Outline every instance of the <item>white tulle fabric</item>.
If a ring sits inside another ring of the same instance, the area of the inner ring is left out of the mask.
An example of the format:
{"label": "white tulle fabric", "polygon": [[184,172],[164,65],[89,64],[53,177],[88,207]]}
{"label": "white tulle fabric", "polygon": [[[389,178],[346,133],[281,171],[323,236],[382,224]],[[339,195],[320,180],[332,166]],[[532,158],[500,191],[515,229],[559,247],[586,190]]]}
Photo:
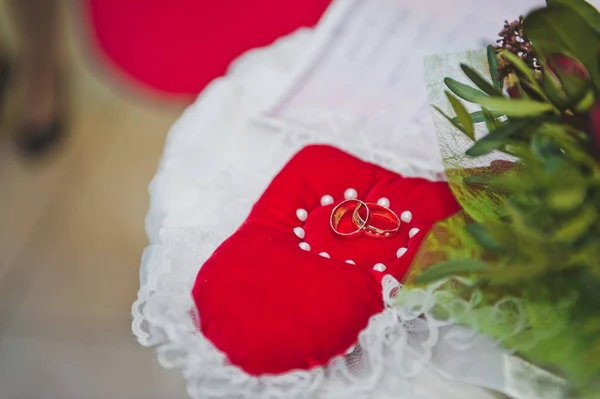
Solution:
{"label": "white tulle fabric", "polygon": [[[298,112],[303,129],[287,126],[270,126],[260,121],[250,121],[248,116],[260,109],[265,87],[252,85],[268,72],[271,89],[277,90],[279,70],[281,83],[289,61],[299,55],[311,32],[301,31],[272,46],[270,53],[252,52],[234,64],[228,76],[212,84],[186,112],[172,129],[159,170],[151,186],[151,206],[146,226],[152,244],[144,251],[141,270],[141,287],[133,307],[133,331],[141,345],[156,347],[160,363],[166,368],[180,368],[186,380],[189,396],[198,399],[284,399],[316,398],[320,399],[387,398],[479,398],[494,397],[483,388],[501,386],[501,371],[495,370],[477,381],[479,386],[467,384],[472,371],[463,369],[465,378],[457,379],[456,370],[461,364],[461,354],[483,346],[495,353],[495,345],[465,330],[452,326],[451,320],[438,320],[430,313],[437,301],[434,290],[407,290],[392,278],[385,278],[382,290],[386,310],[371,319],[367,328],[359,334],[356,350],[344,357],[335,358],[327,365],[307,371],[293,371],[282,375],[253,377],[234,366],[197,330],[198,320],[191,294],[197,272],[216,247],[236,229],[272,178],[295,152],[308,143],[331,143],[365,160],[374,162],[407,176],[419,176],[434,180],[444,178],[433,133],[425,136],[417,126],[398,126],[383,114],[364,121],[330,113]],[[493,367],[501,368],[501,354],[493,357]],[[270,65],[267,72],[258,65]]]}

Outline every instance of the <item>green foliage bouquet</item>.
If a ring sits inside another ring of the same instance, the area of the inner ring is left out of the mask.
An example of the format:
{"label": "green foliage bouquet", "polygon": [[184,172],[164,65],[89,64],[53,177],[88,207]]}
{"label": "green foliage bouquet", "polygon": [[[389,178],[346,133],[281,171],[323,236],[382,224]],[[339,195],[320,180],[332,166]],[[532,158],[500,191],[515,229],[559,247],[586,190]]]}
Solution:
{"label": "green foliage bouquet", "polygon": [[[460,65],[471,85],[449,78],[445,79],[447,97],[456,116],[443,115],[456,132],[462,132],[471,142],[466,152],[445,158],[449,183],[464,211],[440,223],[427,238],[409,276],[408,284],[436,284],[438,291],[469,306],[456,307],[456,300],[440,301],[438,315],[451,314],[455,320],[492,336],[523,358],[564,378],[572,389],[569,397],[600,397],[600,22],[600,12],[583,0],[548,0],[547,6],[504,26],[498,46],[487,48],[491,80],[467,64]],[[479,105],[481,109],[470,113],[461,100]],[[486,134],[478,136],[476,126],[485,126]]]}

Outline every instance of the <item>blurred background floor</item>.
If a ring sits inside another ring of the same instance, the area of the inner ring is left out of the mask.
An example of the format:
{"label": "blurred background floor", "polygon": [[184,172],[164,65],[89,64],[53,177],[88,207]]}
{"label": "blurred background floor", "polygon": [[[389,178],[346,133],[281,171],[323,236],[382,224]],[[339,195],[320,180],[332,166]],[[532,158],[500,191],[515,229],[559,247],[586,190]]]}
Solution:
{"label": "blurred background floor", "polygon": [[184,104],[163,103],[139,98],[131,93],[115,91],[113,82],[101,75],[82,53],[83,42],[71,15],[74,11],[65,0],[63,13],[66,29],[67,64],[71,96],[71,125],[67,142],[49,158],[35,163],[27,162],[14,153],[6,131],[0,134],[0,399],[185,398],[182,381],[178,373],[162,369],[158,364],[153,350],[139,347],[130,330],[130,308],[137,291],[140,254],[147,242],[144,230],[144,219],[148,206],[147,185],[155,171],[169,127],[184,109]]}

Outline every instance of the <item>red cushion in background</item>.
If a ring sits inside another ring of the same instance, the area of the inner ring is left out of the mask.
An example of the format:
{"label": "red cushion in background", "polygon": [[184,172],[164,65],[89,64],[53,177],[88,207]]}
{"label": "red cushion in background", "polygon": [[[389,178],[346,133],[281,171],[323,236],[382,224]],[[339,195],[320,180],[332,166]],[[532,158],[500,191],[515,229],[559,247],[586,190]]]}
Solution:
{"label": "red cushion in background", "polygon": [[112,64],[128,77],[164,93],[189,95],[199,93],[211,80],[224,74],[229,63],[249,49],[268,45],[276,39],[301,27],[315,25],[330,2],[326,0],[283,1],[279,0],[87,0],[89,19],[93,38]]}
{"label": "red cushion in background", "polygon": [[[343,354],[357,341],[358,333],[367,326],[369,318],[383,309],[381,278],[388,273],[402,280],[421,241],[433,223],[458,211],[458,207],[446,183],[404,177],[329,146],[316,145],[306,147],[293,157],[275,178],[257,202],[246,220],[234,234],[219,247],[200,270],[192,293],[200,315],[202,332],[215,346],[226,354],[231,362],[252,374],[275,374],[327,364],[332,357]],[[399,215],[407,209],[414,215],[411,223],[403,223],[398,234],[382,240],[365,237],[353,240],[345,240],[335,235],[328,224],[332,208],[344,199],[344,191],[353,187],[362,201],[373,202],[384,196],[390,200],[390,208]],[[294,227],[304,227],[306,234],[304,240],[312,246],[309,253],[298,248],[301,241],[293,232]],[[334,205],[320,206],[320,200],[325,193],[334,197]],[[300,208],[310,213],[305,223],[296,218],[296,210]],[[376,272],[371,268],[379,261],[387,266],[385,273]],[[396,250],[407,246],[408,252],[400,258],[396,258]],[[409,240],[408,231],[416,227],[422,231]],[[332,258],[319,257],[319,252],[327,252]],[[344,262],[348,259],[355,260],[356,266]]]}

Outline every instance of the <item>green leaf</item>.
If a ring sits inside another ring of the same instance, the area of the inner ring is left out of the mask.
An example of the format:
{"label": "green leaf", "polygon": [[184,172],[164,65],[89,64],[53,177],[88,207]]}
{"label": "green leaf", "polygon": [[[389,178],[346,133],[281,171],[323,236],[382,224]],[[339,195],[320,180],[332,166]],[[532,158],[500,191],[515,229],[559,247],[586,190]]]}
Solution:
{"label": "green leaf", "polygon": [[464,259],[462,260],[452,260],[440,263],[435,265],[421,273],[415,280],[417,284],[425,284],[437,281],[444,278],[457,275],[462,275],[484,271],[488,269],[488,265],[483,262],[470,259]]}
{"label": "green leaf", "polygon": [[520,58],[516,55],[509,51],[506,50],[499,53],[499,57],[500,57],[509,62],[510,62],[519,74],[520,75],[527,78],[527,80],[533,83],[537,83],[537,79],[536,79],[534,71]]}
{"label": "green leaf", "polygon": [[591,81],[576,75],[571,75],[567,73],[561,73],[557,70],[557,75],[561,82],[572,103],[576,103],[580,101],[592,88]]}
{"label": "green leaf", "polygon": [[451,78],[445,78],[444,82],[449,89],[455,94],[459,97],[467,101],[472,102],[476,102],[480,99],[489,97],[486,94],[477,89]]}
{"label": "green leaf", "polygon": [[588,2],[583,0],[579,1],[569,0],[548,0],[547,4],[552,6],[558,4],[570,7],[572,9],[583,17],[587,22],[591,28],[600,33],[600,14],[596,8]]}
{"label": "green leaf", "polygon": [[489,183],[490,179],[490,177],[488,176],[484,176],[474,175],[472,176],[467,176],[463,178],[464,183],[476,185],[485,184]]}
{"label": "green leaf", "polygon": [[538,101],[547,102],[551,103],[546,94],[540,86],[538,82],[532,83],[527,80],[520,80],[522,90],[528,91],[527,97],[534,100]]}
{"label": "green leaf", "polygon": [[467,110],[461,102],[460,100],[459,100],[446,90],[445,93],[448,99],[453,109],[456,114],[459,121],[464,128],[463,132],[470,138],[475,141],[474,126],[470,116]]}
{"label": "green leaf", "polygon": [[528,99],[516,99],[489,97],[486,98],[478,99],[478,103],[491,109],[502,113],[510,117],[527,117],[536,116],[555,110],[552,104],[540,102]]}
{"label": "green leaf", "polygon": [[481,112],[487,128],[489,133],[490,132],[491,132],[501,125],[500,121],[496,120],[496,116],[487,108],[482,106],[482,110]]}
{"label": "green leaf", "polygon": [[486,155],[504,145],[516,134],[520,133],[532,123],[527,120],[511,120],[511,121],[504,123],[486,136],[475,142],[473,146],[467,150],[465,154],[468,156],[475,157]]}
{"label": "green leaf", "polygon": [[488,273],[486,275],[490,282],[490,286],[500,286],[515,287],[533,281],[543,274],[547,272],[544,261],[529,261],[524,264],[513,265],[512,267],[499,267],[492,270]]}
{"label": "green leaf", "polygon": [[517,78],[516,84],[520,97],[518,98],[525,99],[531,99],[531,97],[529,94],[524,88],[522,83],[526,82],[518,79]]}
{"label": "green leaf", "polygon": [[[533,92],[541,99],[548,100],[541,87],[533,69],[528,66],[522,59],[513,53],[505,50],[498,55],[505,60],[511,63],[517,72],[519,79],[518,83],[521,94],[527,94],[522,88],[526,88]],[[528,94],[526,97],[530,97]]]}
{"label": "green leaf", "polygon": [[499,252],[505,250],[505,248],[502,244],[498,242],[488,230],[491,226],[485,226],[478,223],[474,223],[467,226],[466,225],[466,229],[484,248],[495,252]]}
{"label": "green leaf", "polygon": [[544,91],[550,101],[558,107],[562,109],[568,107],[571,102],[561,82],[558,78],[550,69],[544,62],[542,66],[544,73],[544,78],[542,83]]}
{"label": "green leaf", "polygon": [[592,204],[588,203],[583,206],[579,213],[570,217],[564,222],[560,226],[555,232],[553,239],[559,242],[571,242],[581,237],[596,222],[598,215],[596,208]]}
{"label": "green leaf", "polygon": [[533,155],[537,157],[540,161],[544,162],[548,160],[548,158],[552,157],[557,154],[554,153],[555,147],[552,139],[551,138],[539,133],[533,135],[531,142],[531,147]]}
{"label": "green leaf", "polygon": [[554,210],[561,212],[570,212],[580,207],[584,202],[587,196],[587,191],[585,186],[581,185],[569,185],[551,189],[546,198],[549,207]]}
{"label": "green leaf", "polygon": [[548,4],[548,7],[536,10],[529,14],[524,21],[524,27],[525,33],[533,45],[538,55],[543,58],[553,53],[559,53],[577,58],[589,72],[595,85],[600,88],[600,73],[598,69],[598,50],[599,34],[591,27],[586,19],[572,8],[561,2]]}
{"label": "green leaf", "polygon": [[[472,122],[476,124],[477,123],[485,122],[485,119],[483,111],[476,111],[470,114],[470,115]],[[505,115],[497,111],[492,112],[489,110],[487,110],[487,111],[493,119]],[[452,118],[453,121],[458,122],[458,119],[459,118],[456,117]]]}
{"label": "green leaf", "polygon": [[491,96],[502,96],[502,92],[497,89],[491,84],[487,80],[471,67],[465,64],[461,63],[460,66],[463,71],[468,78],[478,87],[487,94]]}
{"label": "green leaf", "polygon": [[451,118],[447,115],[438,107],[434,105],[432,105],[433,108],[447,120],[456,128],[462,132],[466,134],[465,130],[462,125],[460,125],[456,120],[455,122],[454,118]]}
{"label": "green leaf", "polygon": [[487,45],[487,57],[490,71],[490,75],[492,78],[494,86],[497,89],[501,92],[503,91],[503,81],[500,77],[498,72],[498,68],[497,55],[493,45]]}
{"label": "green leaf", "polygon": [[595,96],[593,90],[589,90],[577,104],[573,107],[573,111],[580,114],[587,113],[591,108],[594,104],[595,100]]}

